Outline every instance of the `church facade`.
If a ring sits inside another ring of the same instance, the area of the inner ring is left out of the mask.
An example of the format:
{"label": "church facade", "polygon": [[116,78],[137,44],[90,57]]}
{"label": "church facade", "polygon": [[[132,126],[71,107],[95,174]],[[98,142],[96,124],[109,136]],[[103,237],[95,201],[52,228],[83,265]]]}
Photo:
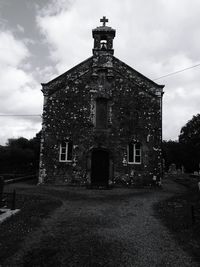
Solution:
{"label": "church facade", "polygon": [[111,184],[125,184],[129,185],[140,184],[159,184],[162,176],[162,107],[163,85],[159,85],[141,74],[114,56],[113,42],[116,31],[112,28],[106,25],[107,20],[104,16],[100,21],[104,24],[92,30],[92,35],[94,40],[93,55],[68,71],[49,82],[41,85],[44,98],[42,133],[40,159],[39,183],[68,184],[99,186],[107,186]]}

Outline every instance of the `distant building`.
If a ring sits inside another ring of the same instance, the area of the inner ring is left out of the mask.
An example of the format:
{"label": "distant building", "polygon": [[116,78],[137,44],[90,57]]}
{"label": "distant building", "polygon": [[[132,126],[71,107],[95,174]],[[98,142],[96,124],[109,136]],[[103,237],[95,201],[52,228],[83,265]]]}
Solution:
{"label": "distant building", "polygon": [[[93,29],[92,34],[94,41],[93,56],[84,61],[51,81],[42,85],[42,91],[44,95],[44,104],[40,164],[39,183],[68,184],[72,183],[83,184],[90,184],[94,186],[106,186],[113,183],[142,184],[150,184],[159,182],[162,175],[162,155],[161,151],[162,133],[162,105],[163,85],[158,85],[118,59],[114,57],[113,42],[115,35],[115,30],[106,25],[107,19],[103,16],[103,25]],[[127,42],[127,50],[131,50]]]}

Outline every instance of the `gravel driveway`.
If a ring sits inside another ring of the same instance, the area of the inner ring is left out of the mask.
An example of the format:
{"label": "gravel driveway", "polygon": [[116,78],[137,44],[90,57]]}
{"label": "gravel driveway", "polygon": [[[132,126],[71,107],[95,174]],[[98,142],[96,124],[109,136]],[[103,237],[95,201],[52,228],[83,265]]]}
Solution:
{"label": "gravel driveway", "polygon": [[[41,189],[46,193],[62,196],[63,205],[59,208],[48,218],[44,220],[41,227],[36,231],[27,236],[20,251],[7,260],[3,266],[67,266],[89,266],[96,267],[101,266],[120,267],[177,266],[183,267],[186,266],[199,266],[197,263],[193,262],[192,258],[181,249],[167,229],[159,220],[154,217],[153,204],[183,190],[182,186],[169,182],[165,182],[163,190],[143,189],[124,189],[120,188],[111,190],[90,190],[75,188],[50,187]],[[65,191],[71,191],[72,198],[65,197]]]}

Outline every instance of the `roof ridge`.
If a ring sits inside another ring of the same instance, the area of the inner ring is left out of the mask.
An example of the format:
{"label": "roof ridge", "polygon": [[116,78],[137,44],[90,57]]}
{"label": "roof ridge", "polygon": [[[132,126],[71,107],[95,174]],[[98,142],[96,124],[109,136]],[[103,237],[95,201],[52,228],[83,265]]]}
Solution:
{"label": "roof ridge", "polygon": [[54,82],[59,79],[63,76],[67,74],[71,74],[69,73],[71,72],[78,67],[82,65],[94,57],[92,56],[79,63],[73,67],[61,74],[53,79],[46,83],[41,83],[42,86],[48,85],[52,83],[53,82]]}
{"label": "roof ridge", "polygon": [[138,74],[142,77],[146,79],[151,83],[152,83],[156,86],[162,88],[164,88],[165,85],[162,85],[158,84],[152,80],[141,73],[132,67],[127,64],[121,60],[114,56],[113,57],[114,59],[123,64],[131,70],[137,73]]}

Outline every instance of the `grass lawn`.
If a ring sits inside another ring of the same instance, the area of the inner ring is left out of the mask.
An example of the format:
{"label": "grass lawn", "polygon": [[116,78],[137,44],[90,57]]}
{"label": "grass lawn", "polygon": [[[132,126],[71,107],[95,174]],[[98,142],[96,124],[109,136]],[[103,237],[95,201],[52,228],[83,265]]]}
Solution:
{"label": "grass lawn", "polygon": [[187,251],[194,257],[197,262],[200,262],[200,193],[197,188],[196,180],[191,179],[189,183],[189,177],[184,178],[178,177],[173,177],[173,180],[180,183],[180,184],[185,185],[187,189],[185,193],[176,195],[169,199],[163,201],[155,205],[156,214],[168,228],[172,233],[183,249]]}
{"label": "grass lawn", "polygon": [[[32,195],[30,191],[28,195],[23,193],[18,192],[16,198],[16,208],[22,210],[17,214],[1,224],[0,225],[0,263],[4,261],[8,257],[12,255],[20,249],[21,244],[27,235],[34,230],[39,226],[43,218],[45,218],[53,211],[63,203],[59,200],[50,196]],[[9,192],[5,194],[8,198],[12,198],[12,193]]]}

